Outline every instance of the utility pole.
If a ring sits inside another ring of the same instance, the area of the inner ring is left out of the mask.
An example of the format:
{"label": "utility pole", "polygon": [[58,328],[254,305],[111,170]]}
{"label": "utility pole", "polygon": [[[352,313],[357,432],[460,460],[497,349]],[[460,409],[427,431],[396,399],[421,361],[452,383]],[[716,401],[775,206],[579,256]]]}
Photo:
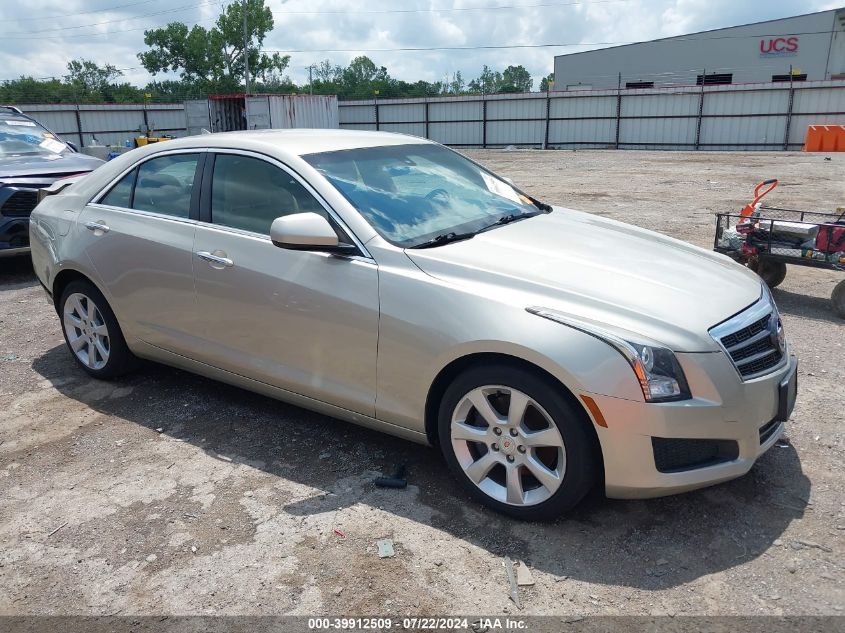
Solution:
{"label": "utility pole", "polygon": [[312,64],[307,67],[307,69],[309,73],[309,94],[313,95],[313,80],[312,73],[315,66]]}
{"label": "utility pole", "polygon": [[248,45],[249,41],[248,37],[247,14],[247,0],[242,0],[243,24],[244,55],[245,69],[245,92],[248,96],[250,92],[250,77],[248,53]]}

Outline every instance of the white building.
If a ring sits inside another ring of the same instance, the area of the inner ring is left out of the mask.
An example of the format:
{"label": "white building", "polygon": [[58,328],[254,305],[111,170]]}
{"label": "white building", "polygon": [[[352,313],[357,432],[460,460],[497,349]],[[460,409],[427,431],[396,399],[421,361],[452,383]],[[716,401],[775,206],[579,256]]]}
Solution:
{"label": "white building", "polygon": [[700,85],[703,73],[705,84],[720,84],[783,81],[795,81],[845,78],[845,8],[833,10],[620,46],[557,56],[554,67],[555,77],[554,90],[601,88],[616,88],[620,81],[622,88],[646,88],[663,85]]}

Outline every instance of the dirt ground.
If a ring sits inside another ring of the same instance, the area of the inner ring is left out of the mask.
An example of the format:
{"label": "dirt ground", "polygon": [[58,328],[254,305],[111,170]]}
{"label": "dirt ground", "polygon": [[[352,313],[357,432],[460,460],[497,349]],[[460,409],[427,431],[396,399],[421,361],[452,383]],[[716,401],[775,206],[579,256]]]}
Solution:
{"label": "dirt ground", "polygon": [[[137,374],[113,383],[96,382],[75,367],[63,343],[58,320],[26,261],[0,260],[0,614],[498,614],[518,612],[509,600],[502,557],[524,560],[537,584],[520,589],[525,614],[842,614],[845,519],[842,418],[845,408],[845,322],[834,317],[827,299],[841,274],[793,267],[775,294],[792,347],[801,359],[799,398],[785,444],[770,449],[747,476],[726,484],[677,497],[640,501],[612,501],[595,494],[569,516],[551,524],[519,523],[485,510],[462,495],[436,451],[356,427],[174,369],[148,364]],[[782,183],[769,200],[785,206],[828,209],[845,206],[844,155],[785,153],[718,153],[475,151],[472,155],[543,200],[616,218],[707,246],[712,245],[713,211],[741,209],[756,181],[776,176]],[[391,473],[398,463],[408,463],[409,488],[385,491],[371,485],[377,473]],[[396,556],[379,559],[375,542],[393,538]]]}

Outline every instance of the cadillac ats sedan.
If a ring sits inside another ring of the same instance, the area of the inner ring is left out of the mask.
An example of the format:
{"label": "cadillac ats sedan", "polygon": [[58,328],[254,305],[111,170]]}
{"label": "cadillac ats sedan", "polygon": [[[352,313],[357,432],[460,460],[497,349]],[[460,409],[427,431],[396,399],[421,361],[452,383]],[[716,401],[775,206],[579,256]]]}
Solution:
{"label": "cadillac ats sedan", "polygon": [[457,152],[421,138],[377,132],[326,130],[264,130],[196,136],[133,150],[38,205],[30,223],[32,258],[37,275],[55,305],[72,359],[95,379],[112,379],[134,368],[139,358],[165,363],[404,438],[438,447],[458,483],[481,502],[520,519],[545,519],[566,512],[597,484],[611,497],[650,497],[690,490],[744,475],[781,434],[795,402],[797,361],[790,355],[775,302],[758,277],[728,258],[634,226],[542,202]]}

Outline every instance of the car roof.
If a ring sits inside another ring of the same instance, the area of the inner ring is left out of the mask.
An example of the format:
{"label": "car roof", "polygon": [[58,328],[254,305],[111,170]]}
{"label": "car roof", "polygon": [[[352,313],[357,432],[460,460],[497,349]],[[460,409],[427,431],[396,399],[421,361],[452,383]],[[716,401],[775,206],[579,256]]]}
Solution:
{"label": "car roof", "polygon": [[[198,135],[176,139],[165,144],[169,149],[182,148],[223,148],[258,149],[269,146],[276,150],[299,156],[316,153],[371,147],[411,144],[426,144],[432,142],[425,139],[409,135],[367,130],[313,129],[266,129],[262,130],[238,131]],[[159,145],[160,150],[166,149]]]}

